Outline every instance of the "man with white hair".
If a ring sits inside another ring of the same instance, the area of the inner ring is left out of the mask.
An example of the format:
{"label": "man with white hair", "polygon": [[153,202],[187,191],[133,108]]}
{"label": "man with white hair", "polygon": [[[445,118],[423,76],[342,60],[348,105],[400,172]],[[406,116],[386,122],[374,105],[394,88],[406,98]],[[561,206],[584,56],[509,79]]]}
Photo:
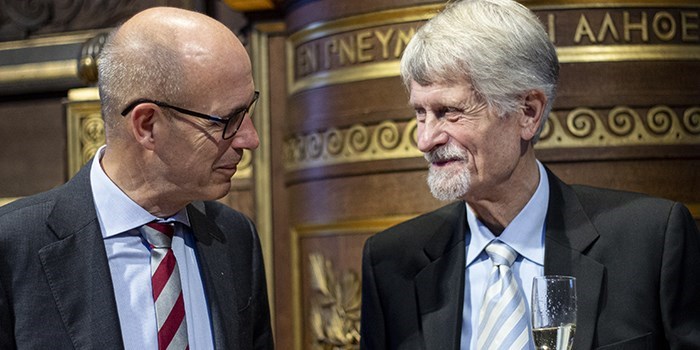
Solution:
{"label": "man with white hair", "polygon": [[469,0],[453,2],[418,30],[407,47],[401,60],[401,73],[417,118],[417,144],[429,163],[428,184],[435,198],[456,202],[381,232],[366,241],[363,258],[361,349],[534,349],[528,310],[533,277],[544,275],[575,276],[578,290],[578,313],[573,344],[573,349],[700,349],[700,234],[691,215],[682,204],[638,194],[564,184],[535,158],[534,147],[554,101],[558,72],[557,54],[538,18],[524,6],[509,0]]}

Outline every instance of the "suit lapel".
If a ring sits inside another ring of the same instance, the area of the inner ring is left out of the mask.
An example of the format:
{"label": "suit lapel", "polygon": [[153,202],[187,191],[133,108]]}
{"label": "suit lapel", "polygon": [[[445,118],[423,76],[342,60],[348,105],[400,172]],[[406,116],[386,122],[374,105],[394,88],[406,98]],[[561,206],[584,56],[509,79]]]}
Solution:
{"label": "suit lapel", "polygon": [[588,349],[592,346],[598,312],[599,299],[604,272],[604,266],[583,254],[598,237],[598,233],[586,214],[572,189],[561,181],[548,171],[550,187],[550,198],[546,224],[545,255],[545,275],[567,275],[576,277],[578,310],[577,317],[577,328],[574,340],[574,348]]}
{"label": "suit lapel", "polygon": [[229,330],[236,330],[240,328],[234,285],[238,280],[235,276],[234,264],[225,258],[231,256],[231,252],[226,252],[225,237],[217,225],[206,216],[204,203],[197,202],[187,206],[189,219],[196,242],[200,273],[203,279],[212,325],[215,348],[220,349],[228,349],[237,348],[239,343],[238,332]]}
{"label": "suit lapel", "polygon": [[89,163],[70,181],[59,191],[54,208],[47,220],[47,224],[57,237],[57,241],[42,248],[38,253],[55,302],[67,331],[77,349],[123,349],[122,338],[112,283],[105,249],[95,211],[89,181]]}
{"label": "suit lapel", "polygon": [[464,236],[466,232],[466,209],[462,201],[437,212],[435,218],[427,224],[436,226],[417,227],[421,230],[436,231],[425,245],[424,252],[429,262],[415,277],[416,290],[423,335],[427,349],[459,349],[461,331],[464,282],[464,269],[465,253]]}

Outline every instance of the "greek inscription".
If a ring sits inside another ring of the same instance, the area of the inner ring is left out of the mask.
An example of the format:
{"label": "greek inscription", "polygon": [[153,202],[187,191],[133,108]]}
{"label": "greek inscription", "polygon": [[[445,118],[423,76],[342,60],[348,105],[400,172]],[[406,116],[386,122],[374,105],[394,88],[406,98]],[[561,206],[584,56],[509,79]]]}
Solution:
{"label": "greek inscription", "polygon": [[323,70],[331,70],[353,65],[377,61],[398,59],[415,32],[415,27],[409,28],[388,28],[381,30],[367,30],[354,33],[332,36],[316,41],[305,43],[295,48],[295,75],[300,78]]}
{"label": "greek inscription", "polygon": [[555,30],[556,26],[555,24],[556,20],[555,15],[550,13],[547,17],[547,21],[548,27],[547,25],[548,31],[549,39],[552,43],[556,42],[556,35]]}
{"label": "greek inscription", "polygon": [[698,35],[698,12],[681,12],[681,19],[682,35],[681,37],[683,41],[697,41],[700,39]]}
{"label": "greek inscription", "polygon": [[603,42],[608,32],[614,41],[619,41],[619,35],[616,28],[614,23],[610,15],[610,13],[606,13],[599,32],[597,38],[598,42]]}
{"label": "greek inscription", "polygon": [[583,37],[586,36],[591,43],[596,43],[596,37],[584,13],[580,17],[576,31],[574,41],[576,43],[581,43]]}
{"label": "greek inscription", "polygon": [[[551,10],[538,13],[546,28],[549,39],[558,47],[597,45],[684,44],[700,45],[700,13],[697,7],[683,8],[655,8],[637,9],[631,8],[587,9],[579,11],[565,11]],[[320,73],[377,62],[398,60],[409,42],[422,22],[411,22],[380,26],[368,26],[364,29],[341,31],[311,40],[295,43],[292,52],[294,79],[299,79]]]}
{"label": "greek inscription", "polygon": [[[695,11],[683,11],[674,15],[668,11],[649,12],[645,11],[622,11],[621,13],[605,12],[602,18],[595,21],[591,19],[591,14],[580,14],[573,37],[573,43],[583,45],[602,43],[614,43],[623,44],[637,42],[650,43],[652,39],[665,42],[676,40],[689,43],[696,43],[700,41],[699,20],[699,13]],[[555,43],[557,17],[553,14],[548,14],[548,31],[550,39]]]}
{"label": "greek inscription", "polygon": [[653,31],[655,36],[664,41],[668,41],[672,39],[675,35],[676,29],[676,23],[672,15],[667,12],[662,11],[655,14],[653,20],[652,25]]}
{"label": "greek inscription", "polygon": [[647,15],[645,11],[641,13],[641,22],[632,22],[629,11],[623,11],[623,19],[624,37],[627,42],[631,41],[631,31],[640,31],[641,37],[642,42],[648,42],[649,40],[647,28]]}

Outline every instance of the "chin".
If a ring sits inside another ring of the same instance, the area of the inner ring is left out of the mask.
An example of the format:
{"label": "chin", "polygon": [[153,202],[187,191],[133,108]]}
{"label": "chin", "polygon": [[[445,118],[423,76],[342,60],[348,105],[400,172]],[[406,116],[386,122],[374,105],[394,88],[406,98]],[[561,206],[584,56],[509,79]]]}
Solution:
{"label": "chin", "polygon": [[223,186],[220,188],[215,189],[217,190],[212,191],[213,196],[212,200],[215,200],[220,199],[224,197],[230,192],[231,186],[230,181],[225,187]]}
{"label": "chin", "polygon": [[230,180],[226,182],[211,184],[209,184],[201,187],[200,196],[201,200],[217,200],[222,198],[226,196],[230,192],[231,186]]}

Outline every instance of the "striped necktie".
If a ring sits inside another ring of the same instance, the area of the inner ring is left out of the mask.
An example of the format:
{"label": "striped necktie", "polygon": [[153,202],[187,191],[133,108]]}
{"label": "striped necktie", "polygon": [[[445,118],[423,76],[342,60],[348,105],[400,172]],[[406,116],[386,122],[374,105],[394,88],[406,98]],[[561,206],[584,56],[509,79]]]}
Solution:
{"label": "striped necktie", "polygon": [[152,222],[141,227],[141,232],[150,245],[152,286],[158,330],[158,350],[175,349],[188,349],[187,329],[183,296],[179,272],[174,254],[171,248],[171,243],[174,231],[173,224]]}
{"label": "striped necktie", "polygon": [[499,241],[493,241],[485,249],[493,264],[489,279],[488,286],[480,309],[477,342],[477,349],[482,350],[514,350],[529,349],[531,336],[527,316],[525,298],[516,281],[511,270],[511,266],[517,257],[518,253],[506,244]]}

